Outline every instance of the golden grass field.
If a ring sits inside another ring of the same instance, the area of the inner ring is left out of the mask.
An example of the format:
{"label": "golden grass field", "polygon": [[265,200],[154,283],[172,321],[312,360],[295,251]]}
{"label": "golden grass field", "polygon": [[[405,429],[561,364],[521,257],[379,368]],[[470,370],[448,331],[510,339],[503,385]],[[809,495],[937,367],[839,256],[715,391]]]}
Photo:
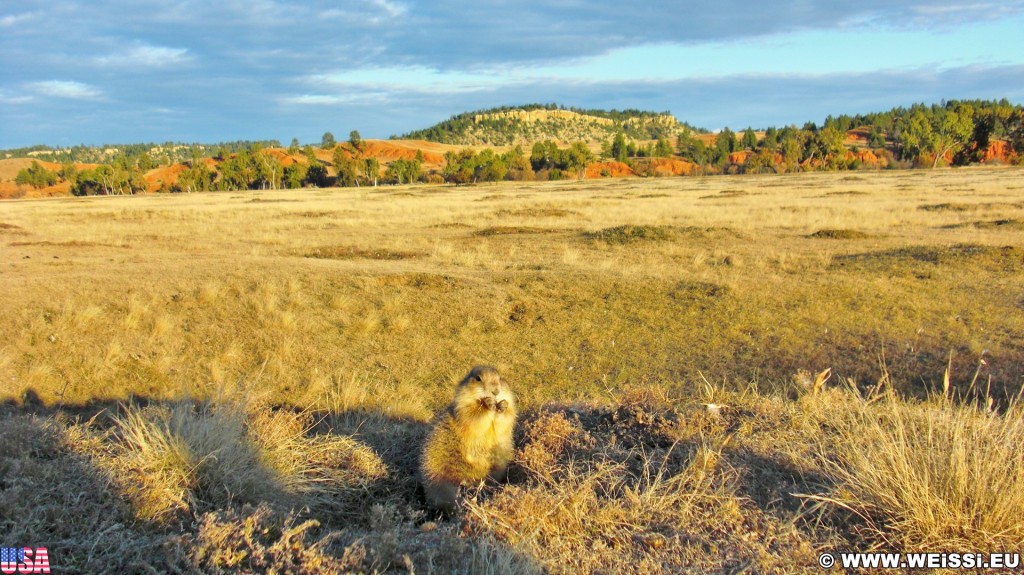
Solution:
{"label": "golden grass field", "polygon": [[[949,170],[581,181],[461,187],[425,186],[50,199],[0,202],[0,439],[1,530],[5,545],[46,546],[58,572],[772,573],[814,570],[819,552],[833,549],[1016,551],[1024,542],[1024,423],[1015,398],[1024,383],[1024,172],[1007,167]],[[448,402],[458,378],[478,362],[496,365],[521,399],[517,451],[509,482],[470,490],[456,517],[436,517],[424,504],[415,475],[417,454],[433,413]]]}

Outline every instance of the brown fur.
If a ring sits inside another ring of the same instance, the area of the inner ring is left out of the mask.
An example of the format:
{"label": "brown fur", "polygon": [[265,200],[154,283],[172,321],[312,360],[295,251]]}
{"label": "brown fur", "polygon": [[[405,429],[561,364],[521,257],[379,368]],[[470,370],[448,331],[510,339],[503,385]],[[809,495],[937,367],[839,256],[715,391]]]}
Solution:
{"label": "brown fur", "polygon": [[513,433],[516,416],[515,397],[495,368],[488,366],[475,366],[459,383],[452,402],[436,424],[425,444],[421,460],[421,471],[424,490],[429,503],[436,508],[446,512],[453,512],[459,487],[476,484],[487,478],[502,479],[513,456]]}

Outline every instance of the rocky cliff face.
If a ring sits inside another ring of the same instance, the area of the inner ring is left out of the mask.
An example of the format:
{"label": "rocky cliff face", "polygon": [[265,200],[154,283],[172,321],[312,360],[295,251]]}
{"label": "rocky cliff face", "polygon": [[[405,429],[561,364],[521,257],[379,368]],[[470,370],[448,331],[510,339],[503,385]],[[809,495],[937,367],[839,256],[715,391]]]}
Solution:
{"label": "rocky cliff face", "polygon": [[555,120],[583,122],[587,122],[610,126],[615,124],[612,120],[593,116],[585,116],[569,110],[508,110],[486,114],[475,114],[474,119],[474,124],[479,124],[486,121],[516,121],[526,123],[540,123]]}
{"label": "rocky cliff face", "polygon": [[634,140],[649,140],[664,136],[672,139],[685,128],[674,116],[666,114],[651,114],[615,119],[559,109],[555,110],[506,110],[474,115],[472,123],[454,137],[452,142],[464,145],[520,145],[529,146],[538,141],[549,140],[565,143],[580,141],[590,143],[607,142],[616,132],[621,131]]}

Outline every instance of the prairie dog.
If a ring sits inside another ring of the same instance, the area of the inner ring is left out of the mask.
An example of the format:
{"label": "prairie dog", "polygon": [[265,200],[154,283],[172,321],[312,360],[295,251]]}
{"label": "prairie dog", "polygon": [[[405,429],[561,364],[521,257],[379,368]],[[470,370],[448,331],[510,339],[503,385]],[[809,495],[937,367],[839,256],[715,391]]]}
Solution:
{"label": "prairie dog", "polygon": [[434,507],[449,514],[454,510],[459,487],[478,483],[489,476],[495,479],[502,479],[513,456],[513,433],[516,416],[515,397],[495,368],[488,366],[475,366],[458,384],[453,400],[436,424],[425,443],[421,459],[422,482],[428,502]]}

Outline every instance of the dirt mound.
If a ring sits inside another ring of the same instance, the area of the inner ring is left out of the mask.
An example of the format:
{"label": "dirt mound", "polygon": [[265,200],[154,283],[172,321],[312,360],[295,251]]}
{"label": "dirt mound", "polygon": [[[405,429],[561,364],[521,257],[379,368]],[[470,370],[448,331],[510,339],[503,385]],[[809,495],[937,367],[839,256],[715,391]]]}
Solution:
{"label": "dirt mound", "polygon": [[[29,168],[34,163],[54,172],[58,172],[62,168],[61,164],[29,158],[9,158],[0,160],[0,199],[19,198],[31,198],[65,196],[70,194],[70,183],[62,181],[53,186],[38,189],[25,185],[18,185],[14,181],[20,171]],[[96,164],[75,164],[76,169],[81,170],[94,168]]]}
{"label": "dirt mound", "polygon": [[[297,163],[306,163],[305,158],[299,158],[288,153],[287,150],[279,148],[269,148],[265,150],[265,152],[276,158],[281,163],[282,167],[287,167]],[[318,153],[317,158],[321,159]]]}
{"label": "dirt mound", "polygon": [[624,163],[616,161],[608,161],[606,162],[597,162],[589,164],[586,168],[586,178],[621,177],[635,176],[636,174],[629,166]]}
{"label": "dirt mound", "polygon": [[729,154],[728,159],[729,164],[743,165],[745,164],[750,156],[753,155],[753,152],[749,150],[744,150],[735,152]]}
{"label": "dirt mound", "polygon": [[1002,140],[991,140],[984,153],[982,160],[985,164],[994,162],[1007,163],[1011,161],[1013,153],[1009,142]]}
{"label": "dirt mound", "polygon": [[846,131],[845,139],[845,145],[850,147],[854,146],[861,147],[867,147],[868,145],[870,134],[870,128],[867,126],[863,126]]}
{"label": "dirt mound", "polygon": [[57,171],[61,169],[61,165],[57,163],[38,160],[31,158],[10,158],[0,160],[0,181],[14,181],[19,171],[29,168],[34,162],[52,171]]}
{"label": "dirt mound", "polygon": [[61,182],[55,185],[39,189],[24,185],[19,185],[11,181],[0,181],[0,199],[27,198],[56,197],[70,195],[70,190],[71,184],[68,182]]}
{"label": "dirt mound", "polygon": [[146,191],[152,193],[164,188],[169,188],[177,182],[180,175],[188,169],[188,166],[181,164],[173,164],[169,166],[156,168],[149,171],[143,176],[146,182]]}
{"label": "dirt mound", "polygon": [[871,150],[867,149],[860,149],[855,152],[849,149],[845,155],[846,162],[851,162],[856,161],[860,163],[862,167],[873,168],[879,168],[887,166],[888,162],[885,158],[881,158]]}
{"label": "dirt mound", "polygon": [[[383,164],[390,163],[399,159],[414,160],[418,152],[422,153],[425,168],[434,168],[444,166],[443,152],[425,149],[425,146],[421,147],[417,141],[397,141],[365,140],[360,151],[361,157],[370,157],[378,159]],[[436,144],[431,144],[431,147],[436,147]]]}
{"label": "dirt mound", "polygon": [[691,175],[695,173],[698,167],[697,165],[691,162],[683,160],[664,158],[654,158],[649,161],[650,165],[651,173],[656,176],[678,176]]}

